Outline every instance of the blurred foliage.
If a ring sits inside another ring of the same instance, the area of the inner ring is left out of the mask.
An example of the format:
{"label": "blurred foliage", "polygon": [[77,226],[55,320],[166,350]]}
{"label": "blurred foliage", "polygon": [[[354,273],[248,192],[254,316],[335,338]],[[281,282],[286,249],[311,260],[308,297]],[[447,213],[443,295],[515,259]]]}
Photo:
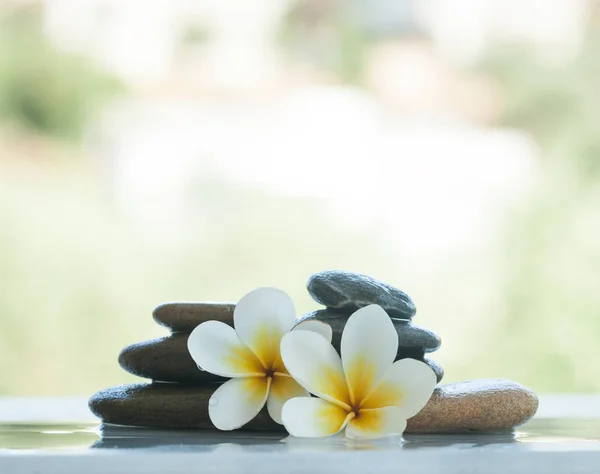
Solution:
{"label": "blurred foliage", "polygon": [[210,27],[202,23],[196,21],[188,24],[183,30],[181,37],[181,44],[192,47],[202,45],[210,41],[212,34]]}
{"label": "blurred foliage", "polygon": [[156,325],[151,316],[153,307],[164,301],[236,300],[251,289],[261,286],[278,286],[293,295],[299,312],[315,308],[304,288],[305,280],[312,272],[341,264],[385,276],[385,268],[402,268],[394,264],[376,236],[354,231],[350,235],[329,218],[317,201],[277,197],[227,184],[212,176],[197,181],[198,214],[189,218],[197,224],[183,241],[162,240],[151,228],[121,214],[111,206],[112,194],[94,176],[94,170],[73,170],[64,166],[37,179],[27,171],[0,176],[0,395],[70,394],[87,395],[105,386],[137,380],[119,368],[117,356],[121,348],[134,342],[166,334],[167,330]]}
{"label": "blurred foliage", "polygon": [[[274,196],[232,184],[204,173],[189,192],[194,211],[184,240],[162,240],[156,228],[139,222],[113,207],[114,194],[98,177],[98,170],[62,165],[47,169],[26,166],[2,169],[0,180],[0,394],[37,395],[88,394],[105,386],[137,380],[119,368],[116,355],[124,345],[167,333],[151,321],[152,307],[167,300],[235,300],[256,286],[275,285],[291,293],[301,313],[315,308],[303,286],[310,273],[334,267],[367,273],[405,289],[415,300],[419,309],[416,322],[441,334],[443,345],[432,357],[446,367],[445,382],[478,377],[510,377],[540,392],[600,391],[600,381],[592,376],[600,354],[597,336],[600,332],[600,244],[599,136],[594,129],[599,122],[600,42],[592,30],[580,54],[564,65],[551,64],[523,48],[501,47],[488,57],[480,69],[497,80],[507,104],[499,123],[530,132],[543,150],[542,179],[531,201],[521,202],[493,250],[468,249],[439,261],[411,260],[384,237],[377,225],[360,229],[342,224],[322,201]],[[13,13],[0,17],[0,118],[32,132],[67,138],[76,138],[87,115],[104,98],[119,90],[118,84],[83,61],[54,50],[43,37],[37,21]],[[369,38],[350,16],[327,6],[336,2],[312,2],[292,10],[285,21],[281,39],[291,51],[348,82],[361,83]],[[203,31],[189,32],[191,44],[203,43]]]}
{"label": "blurred foliage", "polygon": [[279,27],[279,43],[285,49],[288,56],[301,63],[311,65],[315,70],[333,74],[335,78],[346,84],[362,85],[364,82],[370,48],[381,40],[395,38],[420,38],[424,36],[415,13],[414,1],[398,0],[391,2],[376,0],[294,0]]}
{"label": "blurred foliage", "polygon": [[[291,293],[299,314],[317,308],[303,286],[310,273],[333,267],[368,273],[405,289],[417,303],[416,324],[433,329],[444,339],[441,350],[431,355],[446,368],[445,382],[481,377],[503,377],[517,380],[540,392],[599,391],[600,383],[590,375],[590,366],[598,357],[597,279],[600,255],[593,251],[600,224],[591,207],[545,208],[547,212],[529,212],[526,205],[513,224],[509,247],[495,253],[468,249],[447,259],[410,261],[379,233],[368,227],[361,231],[340,224],[319,200],[274,196],[226,182],[207,172],[193,183],[194,212],[183,240],[161,237],[157,229],[123,214],[111,205],[112,193],[95,178],[95,171],[63,167],[45,171],[42,180],[26,170],[0,176],[0,367],[0,395],[87,395],[103,387],[139,380],[119,368],[116,355],[125,345],[168,333],[152,321],[152,308],[163,301],[235,300],[252,288],[275,285]],[[598,226],[595,233],[587,234],[589,218]]]}
{"label": "blurred foliage", "polygon": [[482,64],[481,69],[495,78],[502,87],[506,102],[501,123],[528,131],[534,136],[548,159],[552,161],[549,165],[554,168],[575,172],[578,178],[583,182],[597,183],[600,176],[600,136],[596,130],[600,119],[600,26],[589,30],[578,54],[566,63],[543,60],[530,49],[522,45],[504,46],[492,51]]}
{"label": "blurred foliage", "polygon": [[116,79],[98,70],[84,59],[64,53],[56,49],[43,34],[40,17],[33,9],[20,7],[13,7],[0,10],[0,120],[7,122],[29,131],[67,139],[73,139],[78,137],[89,114],[99,103],[121,90],[122,86]]}
{"label": "blurred foliage", "polygon": [[303,63],[311,64],[316,70],[332,73],[344,83],[359,84],[363,81],[365,69],[366,49],[371,42],[348,8],[349,3],[335,0],[316,1],[310,0],[301,0],[293,3],[281,23],[279,33],[279,42],[285,48],[288,55]]}
{"label": "blurred foliage", "polygon": [[[600,118],[600,29],[591,27],[579,53],[565,63],[544,59],[522,45],[498,47],[481,65],[481,69],[498,81],[505,100],[505,109],[499,123],[529,132],[540,146],[543,156],[541,183],[534,198],[517,210],[508,228],[506,243],[506,277],[503,287],[505,298],[502,304],[503,324],[498,334],[514,354],[506,360],[500,359],[493,364],[499,366],[514,360],[520,380],[533,380],[547,391],[599,391],[600,385],[591,375],[589,365],[600,359],[600,345],[596,342],[600,329],[600,292],[598,288],[600,277],[600,137],[597,130]],[[520,357],[527,362],[518,364]]]}

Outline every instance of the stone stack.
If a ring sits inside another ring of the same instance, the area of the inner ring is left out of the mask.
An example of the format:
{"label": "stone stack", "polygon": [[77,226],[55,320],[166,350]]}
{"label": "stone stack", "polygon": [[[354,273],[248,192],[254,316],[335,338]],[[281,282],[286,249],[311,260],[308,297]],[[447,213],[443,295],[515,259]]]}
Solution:
{"label": "stone stack", "polygon": [[315,319],[329,324],[333,332],[332,344],[339,353],[342,333],[347,320],[354,311],[371,304],[378,304],[389,314],[398,336],[399,346],[396,360],[407,358],[411,358],[423,361],[429,365],[435,373],[438,383],[442,380],[444,373],[442,366],[433,360],[426,358],[424,354],[436,351],[441,346],[441,340],[433,331],[414,325],[411,321],[416,312],[415,304],[406,293],[383,282],[362,274],[340,271],[327,271],[311,275],[306,288],[314,300],[327,308],[310,312],[302,316],[300,321]]}
{"label": "stone stack", "polygon": [[[90,410],[105,423],[133,426],[175,429],[179,428],[214,429],[208,415],[208,399],[225,379],[199,369],[188,353],[187,340],[192,330],[203,321],[217,320],[232,326],[235,303],[168,303],[158,306],[153,313],[154,320],[171,331],[171,335],[130,345],[121,350],[118,360],[123,370],[152,382],[117,386],[101,390],[89,399]],[[399,339],[398,359],[410,357],[426,362],[434,371],[439,382],[443,376],[442,366],[424,356],[440,347],[440,339],[431,331],[411,323],[416,311],[414,303],[405,293],[387,284],[364,275],[338,271],[327,271],[313,275],[308,281],[308,290],[312,297],[326,308],[305,314],[297,322],[316,318],[332,326],[334,347],[339,351],[342,331],[349,316],[356,310],[370,304],[379,304],[390,315]],[[538,401],[534,393],[517,383],[500,379],[484,379],[438,386],[424,409],[408,421],[407,433],[427,433],[494,432],[512,429],[528,420],[536,412]],[[283,431],[283,427],[272,421],[264,409],[256,418],[246,425],[243,429]]]}
{"label": "stone stack", "polygon": [[235,303],[165,303],[154,309],[153,316],[154,320],[159,324],[171,330],[171,335],[130,345],[124,348],[119,355],[119,363],[123,369],[132,374],[158,382],[171,382],[191,385],[195,385],[226,380],[207,372],[199,370],[189,353],[187,347],[187,339],[194,328],[201,323],[210,320],[217,320],[233,327],[233,312],[235,307]]}

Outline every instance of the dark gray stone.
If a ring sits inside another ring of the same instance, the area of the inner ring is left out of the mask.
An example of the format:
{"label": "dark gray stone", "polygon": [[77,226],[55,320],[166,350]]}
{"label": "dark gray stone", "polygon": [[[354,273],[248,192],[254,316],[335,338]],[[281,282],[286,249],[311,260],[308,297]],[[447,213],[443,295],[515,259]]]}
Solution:
{"label": "dark gray stone", "polygon": [[161,325],[170,328],[173,332],[191,332],[198,325],[203,322],[210,320],[217,320],[233,326],[233,314],[235,307],[235,303],[205,302],[196,303],[178,302],[170,302],[159,305],[153,312],[153,317],[156,322]]}
{"label": "dark gray stone", "polygon": [[437,383],[440,383],[443,378],[444,374],[444,370],[442,366],[440,364],[433,360],[428,358],[424,358],[423,361],[432,369],[436,376]]}
{"label": "dark gray stone", "polygon": [[128,372],[141,377],[164,382],[176,382],[192,384],[220,381],[224,379],[205,371],[201,371],[190,356],[187,347],[188,334],[182,333],[175,333],[169,336],[141,342],[125,347],[119,355],[118,361],[122,368]]}
{"label": "dark gray stone", "polygon": [[409,321],[399,319],[391,318],[399,338],[399,350],[410,350],[419,349],[427,353],[436,351],[441,346],[441,340],[433,331],[413,324]]}
{"label": "dark gray stone", "polygon": [[[215,429],[209,418],[208,411],[208,400],[220,384],[216,383],[210,383],[201,387],[176,384],[158,383],[146,384],[137,384],[116,386],[98,392],[89,399],[89,407],[92,412],[105,423],[133,426],[140,426],[158,428],[176,428]],[[251,430],[283,430],[282,426],[272,421],[265,409],[243,428]]]}
{"label": "dark gray stone", "polygon": [[[408,421],[406,433],[451,433],[508,431],[524,423],[534,415],[538,406],[538,400],[535,394],[526,388],[514,382],[501,379],[483,379],[438,386],[422,411]],[[154,383],[117,386],[100,391],[91,397],[89,404],[91,411],[105,423],[133,426],[177,429],[181,428],[214,429],[208,415],[208,400],[219,384],[209,384],[203,387],[186,386],[175,384]],[[283,431],[283,427],[273,422],[264,410],[243,428],[249,430]]]}
{"label": "dark gray stone", "polygon": [[416,349],[399,349],[397,354],[396,359],[397,360],[405,358],[411,358],[422,361],[424,358],[424,353],[422,350]]}
{"label": "dark gray stone", "polygon": [[[440,347],[441,341],[439,337],[430,330],[417,326],[406,320],[391,318],[393,324],[398,334],[399,342],[399,353],[402,351],[413,351],[417,353],[432,352],[436,350]],[[324,322],[330,325],[333,333],[332,344],[339,353],[342,333],[349,315],[346,313],[335,310],[328,309],[314,311],[306,314],[301,317],[299,322],[309,319],[316,319]]]}
{"label": "dark gray stone", "polygon": [[371,304],[376,304],[382,307],[390,316],[405,319],[411,319],[416,312],[415,304],[406,293],[385,283],[368,276],[356,273],[335,270],[321,272],[313,275],[308,279],[307,288],[310,294],[315,301],[329,308],[338,309],[347,312],[351,312]]}

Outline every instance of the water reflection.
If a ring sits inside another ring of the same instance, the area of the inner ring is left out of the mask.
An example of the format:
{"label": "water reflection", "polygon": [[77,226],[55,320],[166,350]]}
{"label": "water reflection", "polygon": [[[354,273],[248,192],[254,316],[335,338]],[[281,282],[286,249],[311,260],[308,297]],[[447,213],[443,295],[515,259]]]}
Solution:
{"label": "water reflection", "polygon": [[171,449],[175,447],[179,450],[191,449],[214,450],[220,446],[236,446],[241,448],[250,447],[254,450],[260,450],[262,446],[267,446],[272,450],[273,446],[277,446],[285,436],[279,433],[234,431],[230,432],[186,430],[156,430],[141,428],[134,428],[109,425],[100,425],[100,431],[101,437],[90,447],[95,448],[136,448]]}
{"label": "water reflection", "polygon": [[0,424],[0,449],[23,450],[33,450],[42,449],[47,450],[64,449],[79,449],[88,447],[100,439],[100,433],[97,425],[88,423],[80,424]]}
{"label": "water reflection", "polygon": [[542,418],[540,419],[533,419],[519,430],[522,434],[521,441],[528,442],[532,442],[543,437],[570,439],[574,438],[595,441],[600,441],[600,418],[579,419],[549,418]]}
{"label": "water reflection", "polygon": [[598,419],[584,420],[580,419],[560,420],[543,419],[530,422],[517,432],[449,434],[408,434],[403,438],[395,437],[378,440],[348,440],[343,435],[315,440],[290,437],[284,437],[280,433],[248,432],[213,432],[154,430],[120,427],[107,425],[102,427],[102,438],[93,445],[94,448],[124,448],[185,449],[273,451],[282,451],[286,450],[320,452],[325,451],[372,450],[442,448],[465,449],[485,447],[502,449],[516,444],[529,443],[568,443],[592,441],[599,441],[600,423]]}
{"label": "water reflection", "polygon": [[243,451],[264,452],[305,451],[316,452],[333,451],[438,449],[442,448],[461,449],[525,449],[530,450],[567,449],[571,446],[586,444],[587,449],[600,450],[600,419],[540,419],[532,421],[516,432],[485,434],[472,433],[464,434],[406,435],[404,439],[400,437],[363,441],[349,440],[342,436],[314,440],[286,437],[279,433],[237,431],[233,432],[183,430],[157,430],[109,425],[79,424],[0,424],[0,450],[36,450],[109,449],[148,449],[157,450],[238,452]]}
{"label": "water reflection", "polygon": [[417,449],[427,447],[453,447],[457,449],[465,449],[500,444],[504,445],[517,442],[520,440],[518,432],[512,432],[480,434],[473,433],[459,434],[432,434],[406,435],[403,449]]}
{"label": "water reflection", "polygon": [[378,440],[349,440],[343,434],[325,438],[314,439],[298,438],[290,436],[284,436],[280,433],[254,432],[217,432],[184,430],[143,430],[132,428],[109,426],[103,426],[101,430],[102,436],[92,447],[97,448],[146,448],[172,450],[199,450],[235,452],[246,451],[258,452],[265,451],[309,451],[314,452],[398,449],[404,442],[401,436],[385,438]]}

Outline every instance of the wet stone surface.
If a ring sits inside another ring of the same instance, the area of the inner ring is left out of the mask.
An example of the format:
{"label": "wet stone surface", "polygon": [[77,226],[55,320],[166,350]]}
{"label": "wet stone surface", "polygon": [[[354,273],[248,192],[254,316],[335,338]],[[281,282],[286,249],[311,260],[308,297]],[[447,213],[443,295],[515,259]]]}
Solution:
{"label": "wet stone surface", "polygon": [[416,307],[410,296],[401,290],[383,282],[363,274],[335,270],[316,273],[308,279],[307,290],[315,301],[329,308],[342,310],[346,312],[351,312],[371,304],[378,304],[392,317],[411,319],[416,312]]}

